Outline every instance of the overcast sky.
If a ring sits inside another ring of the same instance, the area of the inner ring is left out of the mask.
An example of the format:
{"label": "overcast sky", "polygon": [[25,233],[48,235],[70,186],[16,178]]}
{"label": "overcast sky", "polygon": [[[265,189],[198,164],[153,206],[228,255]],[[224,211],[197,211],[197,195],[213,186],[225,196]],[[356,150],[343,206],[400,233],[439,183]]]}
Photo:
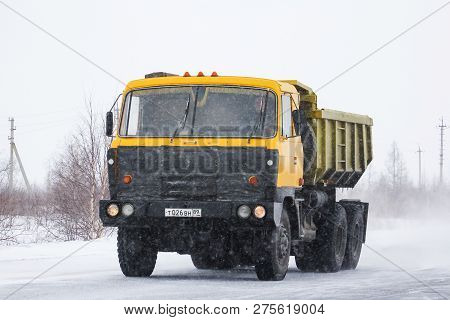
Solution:
{"label": "overcast sky", "polygon": [[[314,88],[319,87],[444,4],[447,0],[407,1],[262,1],[122,1],[42,1],[3,0],[10,6],[124,82],[141,77],[148,72],[163,71],[182,74],[185,70],[192,73],[217,71],[221,75],[236,75],[283,79],[296,79]],[[393,140],[397,141],[408,164],[409,173],[416,182],[417,175],[417,149],[419,144],[424,150],[425,175],[430,182],[438,174],[439,134],[437,126],[441,115],[450,125],[450,4],[318,92],[319,106],[368,115],[374,118],[374,170],[383,168],[389,147]],[[84,107],[84,98],[92,96],[97,111],[104,114],[123,87],[121,83],[88,63],[0,3],[0,87],[2,99],[0,103],[0,160],[7,160],[9,151],[8,139],[9,115],[16,118],[16,142],[31,183],[44,184],[50,160],[61,151],[66,138],[76,126]],[[445,173],[450,180],[450,137],[447,137]]]}

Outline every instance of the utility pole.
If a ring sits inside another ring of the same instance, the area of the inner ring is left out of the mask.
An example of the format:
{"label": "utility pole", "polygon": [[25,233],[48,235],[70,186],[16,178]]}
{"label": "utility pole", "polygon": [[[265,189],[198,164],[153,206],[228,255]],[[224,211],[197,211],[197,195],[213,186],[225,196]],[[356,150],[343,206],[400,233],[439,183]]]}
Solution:
{"label": "utility pole", "polygon": [[10,123],[10,135],[8,138],[10,141],[10,157],[8,169],[9,169],[8,176],[8,182],[9,190],[13,191],[14,175],[14,143],[15,145],[14,138],[14,132],[16,129],[14,126],[14,118],[7,118]]}
{"label": "utility pole", "polygon": [[417,152],[419,157],[419,173],[418,178],[419,180],[418,185],[420,189],[422,186],[422,156],[423,150],[422,150],[419,145]]}
{"label": "utility pole", "polygon": [[444,148],[443,141],[444,135],[444,131],[447,127],[444,123],[443,118],[441,118],[441,124],[439,125],[440,131],[440,153],[439,157],[440,161],[439,163],[440,165],[440,172],[439,181],[442,186],[443,180],[443,171],[444,153],[443,155]]}
{"label": "utility pole", "polygon": [[28,191],[32,191],[27,177],[24,168],[19,154],[14,140],[14,132],[16,129],[14,125],[14,118],[10,118],[7,120],[11,122],[10,129],[10,135],[8,139],[10,140],[10,151],[9,174],[9,188],[11,192],[13,190],[14,176],[14,154],[16,158],[23,178]]}

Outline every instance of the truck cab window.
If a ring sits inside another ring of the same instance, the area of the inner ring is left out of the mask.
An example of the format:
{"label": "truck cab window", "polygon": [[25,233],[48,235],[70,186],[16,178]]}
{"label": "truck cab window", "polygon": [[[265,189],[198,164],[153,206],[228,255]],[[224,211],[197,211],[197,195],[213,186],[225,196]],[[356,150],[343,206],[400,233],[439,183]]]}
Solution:
{"label": "truck cab window", "polygon": [[287,137],[293,136],[292,135],[292,120],[291,103],[291,99],[290,95],[283,95],[282,98],[282,136]]}
{"label": "truck cab window", "polygon": [[130,106],[128,122],[127,129],[127,135],[132,136],[136,136],[138,131],[138,121],[140,110],[140,99],[141,98],[137,97],[135,98],[130,100]]}
{"label": "truck cab window", "polygon": [[227,137],[270,138],[275,136],[277,127],[276,122],[276,98],[273,92],[257,88],[249,88],[217,86],[177,86],[134,90],[127,94],[120,132],[120,136],[159,137]]}

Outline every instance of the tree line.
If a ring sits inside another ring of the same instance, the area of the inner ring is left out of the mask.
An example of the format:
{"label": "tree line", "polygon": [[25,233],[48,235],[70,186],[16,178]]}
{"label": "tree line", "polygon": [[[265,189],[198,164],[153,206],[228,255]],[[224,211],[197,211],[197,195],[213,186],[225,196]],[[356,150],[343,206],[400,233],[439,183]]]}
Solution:
{"label": "tree line", "polygon": [[371,216],[383,218],[418,218],[422,217],[431,218],[443,216],[447,216],[450,206],[450,189],[448,185],[437,180],[431,181],[431,179],[422,179],[422,181],[428,180],[426,183],[422,182],[421,185],[411,179],[407,169],[403,154],[395,141],[392,143],[383,168],[370,167],[356,187],[352,190],[347,190],[341,193],[342,197],[357,198],[369,203]]}

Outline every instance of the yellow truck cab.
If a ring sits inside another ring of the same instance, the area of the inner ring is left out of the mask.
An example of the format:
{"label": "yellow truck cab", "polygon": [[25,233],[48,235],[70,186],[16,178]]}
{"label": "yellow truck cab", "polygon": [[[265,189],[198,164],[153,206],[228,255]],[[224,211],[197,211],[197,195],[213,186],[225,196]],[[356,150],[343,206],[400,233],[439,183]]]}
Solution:
{"label": "yellow truck cab", "polygon": [[357,200],[342,200],[336,203],[335,188],[351,188],[356,184],[372,159],[371,131],[372,121],[369,117],[318,108],[316,96],[311,89],[295,80],[278,81],[269,79],[198,74],[181,76],[164,73],[152,73],[141,79],[129,82],[124,90],[117,123],[113,124],[113,112],[107,113],[107,135],[114,136],[107,157],[111,200],[101,200],[99,213],[104,225],[118,227],[118,249],[120,266],[125,276],[151,276],[159,252],[174,252],[191,255],[194,265],[200,269],[226,269],[240,265],[254,266],[259,280],[282,280],[286,274],[290,256],[294,256],[300,270],[329,272],[356,268],[366,233],[368,204]]}

